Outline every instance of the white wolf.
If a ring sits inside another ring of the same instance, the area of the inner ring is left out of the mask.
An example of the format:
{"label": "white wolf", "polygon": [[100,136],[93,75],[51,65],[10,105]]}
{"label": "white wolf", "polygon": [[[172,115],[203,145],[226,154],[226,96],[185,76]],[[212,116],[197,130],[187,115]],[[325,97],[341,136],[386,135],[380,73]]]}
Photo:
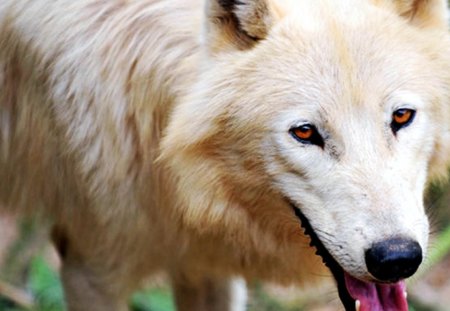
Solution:
{"label": "white wolf", "polygon": [[450,151],[450,42],[448,32],[445,0],[206,0],[58,0],[0,0],[0,202],[13,212],[43,216],[54,222],[53,239],[63,260],[62,274],[69,310],[125,310],[128,295],[148,276],[163,269],[170,276],[179,310],[244,310],[243,283],[231,280],[237,276],[288,283],[301,283],[313,277],[321,267],[308,239],[332,271],[346,310],[407,310],[403,279],[415,273],[427,249],[428,223],[421,200],[428,178],[446,173]]}

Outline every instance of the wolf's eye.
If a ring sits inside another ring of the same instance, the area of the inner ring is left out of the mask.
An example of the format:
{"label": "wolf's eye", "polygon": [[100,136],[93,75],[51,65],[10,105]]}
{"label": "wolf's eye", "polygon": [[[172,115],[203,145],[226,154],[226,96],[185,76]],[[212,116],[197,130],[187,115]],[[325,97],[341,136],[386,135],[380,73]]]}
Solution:
{"label": "wolf's eye", "polygon": [[402,108],[393,112],[391,126],[392,130],[394,134],[399,130],[409,125],[413,120],[415,116],[415,110],[406,108]]}
{"label": "wolf's eye", "polygon": [[321,136],[318,132],[314,125],[309,124],[305,124],[298,127],[295,127],[290,130],[291,135],[297,140],[305,144],[311,144],[319,146],[322,148],[324,147],[324,142]]}

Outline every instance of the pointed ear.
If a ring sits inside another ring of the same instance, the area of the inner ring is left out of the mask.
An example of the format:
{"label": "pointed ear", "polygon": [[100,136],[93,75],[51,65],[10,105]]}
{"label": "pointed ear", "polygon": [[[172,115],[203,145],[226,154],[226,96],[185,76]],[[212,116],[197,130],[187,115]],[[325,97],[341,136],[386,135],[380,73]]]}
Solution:
{"label": "pointed ear", "polygon": [[389,0],[394,6],[399,15],[401,15],[415,25],[422,28],[443,28],[448,29],[448,9],[446,0]]}
{"label": "pointed ear", "polygon": [[250,48],[260,40],[264,39],[277,19],[278,19],[281,11],[274,7],[270,0],[206,0],[206,43],[213,52],[230,49],[238,49],[242,50]]}

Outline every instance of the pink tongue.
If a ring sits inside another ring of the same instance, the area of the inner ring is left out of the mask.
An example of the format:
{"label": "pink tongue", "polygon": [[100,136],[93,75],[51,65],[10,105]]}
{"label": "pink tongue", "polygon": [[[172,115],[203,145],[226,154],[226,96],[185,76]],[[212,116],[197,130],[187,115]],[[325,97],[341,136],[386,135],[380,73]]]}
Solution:
{"label": "pink tongue", "polygon": [[404,294],[406,287],[405,282],[401,281],[393,284],[383,284],[369,283],[356,279],[345,272],[345,281],[347,289],[352,298],[360,301],[360,311],[408,311],[408,305]]}

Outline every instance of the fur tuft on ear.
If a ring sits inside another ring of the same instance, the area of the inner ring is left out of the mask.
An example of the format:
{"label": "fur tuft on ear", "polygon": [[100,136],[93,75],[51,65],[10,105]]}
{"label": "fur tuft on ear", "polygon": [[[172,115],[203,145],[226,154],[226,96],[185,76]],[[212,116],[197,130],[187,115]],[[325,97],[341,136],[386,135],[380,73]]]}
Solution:
{"label": "fur tuft on ear", "polygon": [[415,25],[422,28],[441,28],[448,29],[448,9],[446,0],[387,0],[394,8],[399,15],[405,18]]}
{"label": "fur tuft on ear", "polygon": [[206,8],[206,34],[208,37],[208,43],[213,51],[221,50],[232,47],[243,50],[251,47],[257,42],[265,38],[277,17],[277,10],[271,5],[270,0],[208,0]]}

